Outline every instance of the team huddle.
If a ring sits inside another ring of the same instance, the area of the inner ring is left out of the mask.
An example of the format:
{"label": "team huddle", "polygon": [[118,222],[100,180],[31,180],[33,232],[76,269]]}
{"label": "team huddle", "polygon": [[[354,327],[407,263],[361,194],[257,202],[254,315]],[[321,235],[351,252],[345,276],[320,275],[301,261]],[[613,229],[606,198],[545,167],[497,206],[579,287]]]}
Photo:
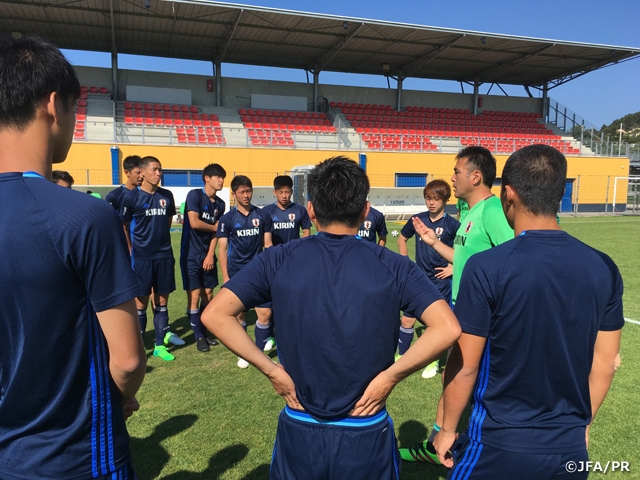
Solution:
{"label": "team huddle", "polygon": [[[197,350],[205,352],[220,341],[238,357],[238,367],[254,366],[267,377],[286,404],[279,416],[269,477],[276,480],[400,479],[400,460],[441,464],[449,468],[448,479],[585,479],[589,472],[566,470],[567,463],[587,461],[590,428],[613,380],[623,323],[621,273],[609,257],[562,232],[555,216],[566,184],[567,162],[562,153],[546,145],[532,145],[512,153],[502,170],[499,198],[490,192],[496,178],[496,160],[485,147],[467,147],[457,155],[451,182],[459,207],[458,221],[444,211],[452,193],[448,183],[437,179],[423,188],[427,211],[411,217],[398,238],[399,255],[385,247],[387,233],[382,214],[369,206],[370,179],[357,163],[341,155],[318,163],[308,176],[308,203],[304,206],[291,202],[292,179],[281,175],[274,179],[275,204],[261,209],[252,204],[252,180],[239,174],[230,183],[236,206],[228,211],[219,197],[227,172],[216,163],[202,169],[203,188],[191,190],[186,198],[179,263]],[[0,204],[12,206],[0,216],[2,267],[0,271],[0,326],[5,336],[0,354],[0,463],[4,477],[19,479],[135,479],[125,420],[141,408],[135,396],[146,374],[146,356],[142,336],[147,328],[146,308],[152,303],[155,338],[153,355],[163,361],[175,360],[171,345],[185,344],[170,328],[167,299],[176,288],[170,226],[177,209],[172,192],[161,187],[162,165],[156,157],[127,157],[123,163],[128,181],[103,200],[52,184],[52,164],[64,162],[72,142],[80,85],[73,69],[56,47],[34,36],[0,38]],[[397,383],[421,369],[427,379],[443,372],[443,389],[429,437],[415,447],[399,449],[386,401]],[[247,334],[244,313],[256,308],[255,341]],[[408,259],[407,241],[416,236],[416,262]],[[466,430],[459,433],[461,417],[471,403],[471,412]],[[214,297],[218,262],[224,284]],[[414,342],[415,321],[427,326]],[[264,354],[277,346],[279,364]]]}

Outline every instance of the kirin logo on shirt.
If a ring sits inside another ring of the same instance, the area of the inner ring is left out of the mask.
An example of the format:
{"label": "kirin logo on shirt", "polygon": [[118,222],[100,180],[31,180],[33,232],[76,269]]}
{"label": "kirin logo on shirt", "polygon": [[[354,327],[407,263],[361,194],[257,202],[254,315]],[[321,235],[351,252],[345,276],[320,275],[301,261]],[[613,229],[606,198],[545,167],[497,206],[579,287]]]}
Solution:
{"label": "kirin logo on shirt", "polygon": [[260,222],[260,220],[258,219],[254,219],[253,218],[252,223],[254,227],[258,227]]}
{"label": "kirin logo on shirt", "polygon": [[437,227],[435,230],[436,235],[439,239],[440,238],[444,230],[442,227]]}
{"label": "kirin logo on shirt", "polygon": [[164,199],[160,199],[159,202],[159,203],[162,208],[166,207],[167,203],[168,202]]}
{"label": "kirin logo on shirt", "polygon": [[469,233],[473,225],[473,222],[468,222],[468,223],[465,228],[465,233]]}
{"label": "kirin logo on shirt", "polygon": [[214,217],[218,215],[218,209],[215,209],[214,212]]}
{"label": "kirin logo on shirt", "polygon": [[290,213],[288,216],[289,220],[294,222],[296,217],[294,213]]}
{"label": "kirin logo on shirt", "polygon": [[370,229],[372,225],[371,221],[365,221],[364,224],[364,228],[368,230]]}

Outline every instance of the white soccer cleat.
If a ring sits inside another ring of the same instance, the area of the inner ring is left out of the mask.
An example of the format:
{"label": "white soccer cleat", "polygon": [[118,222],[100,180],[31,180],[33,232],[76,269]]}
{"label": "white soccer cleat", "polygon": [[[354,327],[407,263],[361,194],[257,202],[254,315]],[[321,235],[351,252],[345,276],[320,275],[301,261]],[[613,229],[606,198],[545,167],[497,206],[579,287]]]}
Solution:
{"label": "white soccer cleat", "polygon": [[248,368],[250,364],[245,360],[240,357],[238,357],[238,359],[237,366],[242,369],[244,369]]}
{"label": "white soccer cleat", "polygon": [[438,367],[439,363],[440,362],[436,361],[428,365],[422,373],[422,378],[428,379],[436,376],[438,372]]}
{"label": "white soccer cleat", "polygon": [[269,352],[276,346],[276,342],[274,338],[273,337],[269,337],[265,343],[263,350],[265,352]]}
{"label": "white soccer cleat", "polygon": [[165,335],[164,340],[164,344],[166,345],[171,344],[176,346],[180,346],[185,344],[185,341],[183,340],[174,333],[173,332],[169,332]]}

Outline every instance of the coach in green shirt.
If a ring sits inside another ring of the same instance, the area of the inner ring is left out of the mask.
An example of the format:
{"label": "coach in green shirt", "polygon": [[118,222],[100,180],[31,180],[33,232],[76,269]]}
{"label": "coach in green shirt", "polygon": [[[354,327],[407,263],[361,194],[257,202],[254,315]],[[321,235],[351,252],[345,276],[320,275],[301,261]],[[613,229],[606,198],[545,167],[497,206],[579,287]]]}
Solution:
{"label": "coach in green shirt", "polygon": [[[514,233],[508,224],[499,198],[492,194],[491,188],[496,177],[496,160],[488,149],[477,146],[464,148],[457,156],[452,181],[455,196],[468,204],[468,211],[460,219],[461,225],[456,233],[453,249],[439,241],[434,231],[425,226],[419,218],[413,217],[414,227],[421,240],[432,247],[446,260],[453,264],[452,290],[452,305],[456,302],[462,271],[468,259],[473,255],[498,245],[514,238]],[[432,441],[439,429],[443,415],[440,401],[438,407],[436,422],[428,440],[414,447],[400,450],[402,459],[408,461],[421,461],[439,464]]]}

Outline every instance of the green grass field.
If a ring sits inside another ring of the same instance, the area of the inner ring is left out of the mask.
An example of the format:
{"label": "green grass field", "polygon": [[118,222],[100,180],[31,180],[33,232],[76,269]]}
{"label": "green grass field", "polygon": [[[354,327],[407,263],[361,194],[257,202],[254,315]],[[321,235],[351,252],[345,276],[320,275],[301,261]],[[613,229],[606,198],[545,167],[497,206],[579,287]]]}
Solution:
{"label": "green grass field", "polygon": [[[128,422],[135,468],[141,480],[158,479],[187,480],[206,479],[249,480],[267,478],[278,414],[284,404],[265,377],[252,367],[244,371],[236,367],[237,358],[221,344],[207,353],[198,352],[185,314],[186,296],[182,290],[179,268],[176,264],[177,291],[170,297],[169,307],[172,329],[188,342],[182,347],[174,347],[175,362],[164,362],[152,356],[148,357],[147,376],[138,396],[142,408]],[[640,420],[637,411],[640,380],[640,325],[627,323],[623,331],[621,355],[622,364],[592,429],[590,451],[591,460],[605,463],[609,461],[629,461],[631,473],[607,473],[606,479],[640,478]],[[618,265],[625,282],[625,317],[640,320],[640,258],[638,247],[640,236],[640,217],[612,217],[562,218],[562,227],[572,235],[610,255]],[[418,372],[397,386],[387,404],[393,417],[400,446],[411,446],[424,439],[431,427],[441,387],[438,379],[423,380]],[[430,465],[403,463],[401,473],[402,480],[433,480],[446,478],[447,469]],[[153,333],[148,330],[145,340],[148,354],[152,353]],[[179,253],[180,233],[172,233],[174,252]],[[255,315],[252,310],[248,315],[249,333],[253,334]],[[389,249],[397,251],[396,239],[389,234]],[[388,222],[389,231],[401,229],[403,224]],[[593,472],[589,478],[597,478],[603,474]]]}

